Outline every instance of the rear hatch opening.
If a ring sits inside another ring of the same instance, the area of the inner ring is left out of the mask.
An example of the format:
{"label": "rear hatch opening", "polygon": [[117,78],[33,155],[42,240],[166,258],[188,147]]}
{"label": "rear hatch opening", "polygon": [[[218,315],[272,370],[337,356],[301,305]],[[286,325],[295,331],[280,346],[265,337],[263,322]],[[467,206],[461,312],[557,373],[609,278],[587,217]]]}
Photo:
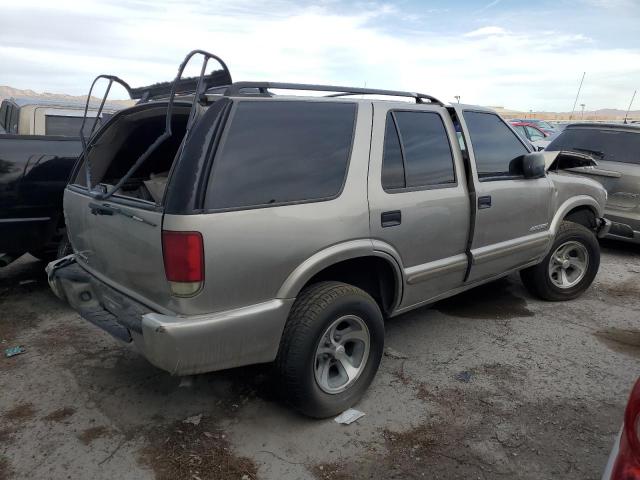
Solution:
{"label": "rear hatch opening", "polygon": [[[90,166],[91,190],[104,194],[111,190],[123,178],[138,159],[165,130],[167,107],[166,103],[142,105],[116,115],[109,124],[101,131],[88,150],[84,161],[78,170],[72,183],[86,188],[86,165],[88,160]],[[114,194],[114,197],[125,197],[161,205],[167,183],[168,176],[185,134],[191,106],[176,104],[173,109],[171,123],[173,134],[159,145]]]}

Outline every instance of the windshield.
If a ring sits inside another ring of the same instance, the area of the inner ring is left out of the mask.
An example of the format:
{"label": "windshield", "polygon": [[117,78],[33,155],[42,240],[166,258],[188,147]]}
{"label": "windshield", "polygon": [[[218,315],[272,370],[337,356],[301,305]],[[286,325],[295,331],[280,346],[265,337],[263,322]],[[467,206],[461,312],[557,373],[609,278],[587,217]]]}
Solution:
{"label": "windshield", "polygon": [[590,154],[600,160],[640,164],[640,133],[620,131],[609,129],[583,128],[572,128],[563,131],[547,148],[548,151],[554,151],[567,150]]}

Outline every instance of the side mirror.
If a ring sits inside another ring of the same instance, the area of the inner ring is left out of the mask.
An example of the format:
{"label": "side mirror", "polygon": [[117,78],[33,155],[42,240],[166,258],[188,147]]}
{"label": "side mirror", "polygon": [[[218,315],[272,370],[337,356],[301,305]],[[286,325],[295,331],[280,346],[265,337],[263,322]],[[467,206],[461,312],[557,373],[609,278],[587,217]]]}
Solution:
{"label": "side mirror", "polygon": [[522,168],[524,177],[528,179],[532,179],[543,178],[545,175],[545,158],[543,154],[538,152],[534,152],[524,155],[522,158]]}

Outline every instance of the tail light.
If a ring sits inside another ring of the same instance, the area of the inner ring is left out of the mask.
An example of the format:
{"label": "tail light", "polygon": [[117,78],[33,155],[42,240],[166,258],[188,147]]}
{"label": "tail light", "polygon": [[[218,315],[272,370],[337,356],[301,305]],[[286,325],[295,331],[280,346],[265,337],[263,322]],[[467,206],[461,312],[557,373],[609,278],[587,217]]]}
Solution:
{"label": "tail light", "polygon": [[625,412],[623,432],[620,441],[618,454],[613,469],[611,476],[612,480],[640,480],[640,378],[632,390],[627,407]]}
{"label": "tail light", "polygon": [[201,288],[204,281],[204,260],[203,241],[201,233],[197,232],[169,231],[162,231],[163,257],[166,277],[173,295],[183,297],[194,296]]}

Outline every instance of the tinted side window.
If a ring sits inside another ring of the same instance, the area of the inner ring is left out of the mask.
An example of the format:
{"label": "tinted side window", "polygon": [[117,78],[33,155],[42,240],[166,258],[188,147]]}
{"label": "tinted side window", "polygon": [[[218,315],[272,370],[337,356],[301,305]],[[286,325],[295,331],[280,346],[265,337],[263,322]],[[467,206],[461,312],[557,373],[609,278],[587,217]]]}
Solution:
{"label": "tinted side window", "polygon": [[[51,115],[45,115],[45,135],[55,135],[64,136],[79,137],[80,129],[82,125],[83,117],[73,116]],[[88,117],[83,130],[85,136],[89,136],[95,120],[95,118]],[[96,126],[96,130],[100,127],[101,121],[99,120]]]}
{"label": "tinted side window", "polygon": [[11,110],[10,118],[5,128],[6,128],[7,132],[14,134],[18,134],[19,124],[18,126],[19,118],[19,108],[14,105]]}
{"label": "tinted side window", "polygon": [[400,142],[392,113],[388,111],[386,121],[384,147],[382,170],[382,185],[384,189],[396,189],[405,187],[405,173]]}
{"label": "tinted side window", "polygon": [[522,174],[520,166],[516,159],[529,152],[517,137],[497,115],[490,113],[465,111],[464,114],[473,148],[479,178],[487,180],[502,177],[520,176]]}
{"label": "tinted side window", "polygon": [[[398,111],[388,113],[387,118],[383,164],[383,185],[385,189],[422,187],[455,183],[455,177],[452,152],[450,146],[449,139],[440,115],[433,112],[405,111]],[[401,142],[401,149],[397,139]]]}
{"label": "tinted side window", "polygon": [[325,199],[338,195],[344,182],[351,148],[356,110],[356,104],[342,103],[291,101],[242,101],[237,104],[220,150],[215,158],[205,201],[207,209],[215,209],[260,206],[290,202]]}
{"label": "tinted side window", "polygon": [[4,101],[0,107],[0,127],[4,128],[8,128],[7,122],[8,110],[8,103],[5,102]]}
{"label": "tinted side window", "polygon": [[640,130],[638,133],[618,131],[606,129],[586,128],[570,128],[564,130],[546,149],[550,151],[572,150],[590,154],[597,160],[614,161],[626,163],[640,164]]}

